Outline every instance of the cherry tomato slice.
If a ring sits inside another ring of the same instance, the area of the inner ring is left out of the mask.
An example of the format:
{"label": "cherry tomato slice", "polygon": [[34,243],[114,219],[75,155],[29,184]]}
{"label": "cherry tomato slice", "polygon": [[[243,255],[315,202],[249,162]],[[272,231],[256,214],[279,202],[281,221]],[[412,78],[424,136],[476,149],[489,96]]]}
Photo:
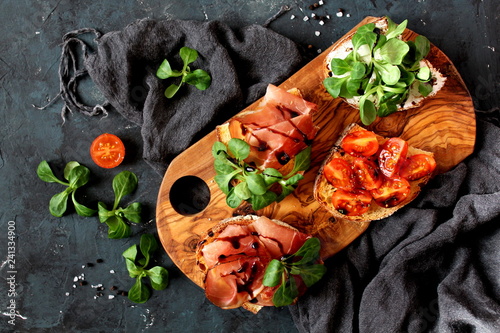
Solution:
{"label": "cherry tomato slice", "polygon": [[435,159],[431,156],[424,154],[416,154],[406,159],[406,160],[402,165],[399,173],[401,177],[403,177],[409,180],[417,180],[424,177],[430,175],[434,171],[436,167],[436,163]]}
{"label": "cherry tomato slice", "polygon": [[354,160],[353,165],[353,169],[359,183],[361,187],[367,190],[372,190],[378,188],[382,184],[383,180],[382,176],[378,167],[374,162],[368,159],[359,157]]}
{"label": "cherry tomato slice", "polygon": [[352,166],[349,162],[343,159],[339,158],[334,158],[324,167],[323,171],[324,175],[328,181],[331,185],[337,188],[342,189],[349,191],[353,190],[356,186],[354,171],[353,172]]}
{"label": "cherry tomato slice", "polygon": [[359,189],[352,191],[347,191],[339,189],[332,194],[332,203],[335,208],[342,214],[348,216],[357,216],[361,215],[369,210],[372,199],[372,197],[368,191]]}
{"label": "cherry tomato slice", "polygon": [[398,174],[401,165],[406,159],[408,148],[408,143],[404,140],[398,137],[394,137],[387,140],[382,146],[378,156],[378,160],[380,169],[383,175],[388,177],[392,177]]}
{"label": "cherry tomato slice", "polygon": [[96,138],[92,143],[90,147],[90,154],[93,161],[99,166],[103,168],[113,168],[119,165],[123,161],[125,154],[125,147],[122,141],[116,135],[105,133]]}
{"label": "cherry tomato slice", "polygon": [[363,156],[370,156],[376,153],[379,148],[379,144],[376,136],[373,132],[365,130],[360,130],[351,133],[345,136],[341,143],[341,148],[346,152],[352,155]]}
{"label": "cherry tomato slice", "polygon": [[388,178],[386,177],[380,187],[376,189],[370,191],[370,192],[376,203],[380,206],[384,208],[388,208],[396,206],[402,202],[406,199],[410,192],[410,184],[406,179],[399,177]]}

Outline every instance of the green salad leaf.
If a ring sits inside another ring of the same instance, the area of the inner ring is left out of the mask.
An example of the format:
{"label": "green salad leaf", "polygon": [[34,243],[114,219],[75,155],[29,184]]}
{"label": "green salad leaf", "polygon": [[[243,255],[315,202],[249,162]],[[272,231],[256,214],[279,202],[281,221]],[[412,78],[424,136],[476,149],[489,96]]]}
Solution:
{"label": "green salad leaf", "polygon": [[182,70],[176,70],[172,69],[170,62],[165,58],[157,70],[156,76],[161,79],[165,79],[181,77],[181,80],[179,84],[172,83],[165,91],[165,96],[170,99],[175,95],[184,83],[192,85],[201,90],[206,90],[211,84],[211,76],[206,71],[199,69],[192,71],[189,65],[198,59],[198,51],[188,47],[182,47],[179,52],[180,58],[182,59],[183,65]]}
{"label": "green salad leaf", "polygon": [[404,41],[400,39],[407,26],[407,19],[398,25],[387,17],[388,25],[387,31],[382,35],[373,22],[358,28],[352,39],[353,49],[344,59],[332,58],[330,65],[333,76],[325,79],[322,83],[330,95],[335,98],[340,97],[348,99],[359,95],[359,106],[360,118],[363,124],[370,125],[377,117],[384,117],[397,111],[399,105],[405,102],[412,86],[416,87],[421,95],[425,97],[432,92],[431,73],[429,68],[420,64],[420,61],[426,57],[430,49],[430,41],[425,37],[420,35],[416,37],[415,41]]}
{"label": "green salad leaf", "polygon": [[58,217],[63,216],[67,209],[67,203],[70,196],[74,205],[76,213],[81,216],[88,217],[95,215],[97,211],[87,207],[77,202],[75,195],[76,190],[88,183],[90,176],[90,170],[86,167],[75,161],[68,162],[64,169],[64,178],[68,181],[62,181],[56,177],[47,161],[42,161],[37,168],[37,176],[43,181],[50,183],[57,183],[66,186],[65,190],[52,196],[49,203],[49,210],[52,215]]}
{"label": "green salad leaf", "polygon": [[163,290],[168,286],[169,280],[169,275],[168,270],[160,266],[156,266],[149,268],[152,256],[158,248],[158,245],[155,237],[150,234],[143,234],[140,239],[140,243],[133,245],[123,252],[122,256],[124,257],[127,269],[131,278],[135,278],[135,282],[128,292],[128,298],[135,303],[144,303],[150,298],[151,292],[148,286],[143,283],[143,278],[149,278],[150,283],[152,288],[156,290]]}
{"label": "green salad leaf", "polygon": [[[269,205],[274,202],[280,202],[288,195],[294,191],[300,181],[304,177],[298,172],[307,170],[310,165],[310,158],[311,150],[310,146],[298,153],[295,157],[293,170],[289,174],[284,175],[274,168],[268,168],[262,171],[254,167],[247,164],[244,160],[249,156],[250,150],[249,144],[242,139],[233,138],[229,141],[227,147],[224,143],[217,141],[212,147],[212,154],[214,158],[214,168],[216,172],[214,179],[223,193],[226,194],[226,202],[229,207],[236,208],[244,201],[249,202],[254,210],[259,210]],[[281,192],[278,194],[270,188],[276,183],[281,186]]]}
{"label": "green salad leaf", "polygon": [[271,260],[266,269],[263,281],[264,286],[272,287],[279,286],[273,297],[273,302],[276,307],[290,305],[299,294],[294,276],[292,275],[297,275],[301,277],[308,288],[320,280],[326,272],[326,267],[322,264],[317,263],[319,258],[320,242],[318,238],[309,238],[296,253],[280,259],[275,259]]}
{"label": "green salad leaf", "polygon": [[108,208],[104,202],[98,202],[98,215],[101,223],[106,223],[108,227],[108,237],[112,239],[119,239],[129,237],[131,233],[130,226],[124,221],[126,219],[134,223],[141,223],[141,215],[142,205],[136,202],[129,205],[124,208],[118,206],[121,200],[124,196],[132,193],[136,189],[138,182],[138,178],[134,173],[125,170],[116,175],[113,179],[112,186],[115,197],[112,208]]}

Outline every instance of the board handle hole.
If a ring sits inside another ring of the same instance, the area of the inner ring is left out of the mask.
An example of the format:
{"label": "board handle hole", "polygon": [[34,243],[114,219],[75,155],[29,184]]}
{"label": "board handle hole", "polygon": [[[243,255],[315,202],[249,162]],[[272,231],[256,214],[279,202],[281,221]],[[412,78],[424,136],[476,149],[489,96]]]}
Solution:
{"label": "board handle hole", "polygon": [[196,214],[204,210],[207,206],[210,200],[210,190],[207,184],[201,178],[194,176],[184,176],[175,181],[170,190],[169,197],[171,205],[177,213],[187,216]]}

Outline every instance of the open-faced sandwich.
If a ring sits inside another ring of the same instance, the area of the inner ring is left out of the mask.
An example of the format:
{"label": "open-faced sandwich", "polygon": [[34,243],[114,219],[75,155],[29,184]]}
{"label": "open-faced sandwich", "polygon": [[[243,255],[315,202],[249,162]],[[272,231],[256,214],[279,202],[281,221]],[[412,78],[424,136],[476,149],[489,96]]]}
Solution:
{"label": "open-faced sandwich", "polygon": [[323,83],[327,91],[335,98],[340,97],[353,107],[360,110],[360,117],[364,125],[370,125],[378,116],[383,117],[397,111],[401,111],[420,106],[425,98],[435,95],[443,86],[446,79],[426,58],[430,50],[430,42],[426,37],[419,35],[413,40],[404,40],[402,36],[407,26],[407,19],[398,25],[387,17],[380,17],[358,28],[354,35],[348,35],[336,45],[326,57],[324,68],[328,76]]}
{"label": "open-faced sandwich", "polygon": [[285,223],[262,216],[247,215],[233,217],[222,221],[206,233],[198,245],[196,255],[198,267],[205,273],[204,285],[206,296],[212,303],[224,309],[230,309],[242,307],[256,314],[264,306],[282,306],[291,304],[311,286],[322,277],[326,269],[319,258],[320,244],[319,240],[301,232]]}
{"label": "open-faced sandwich", "polygon": [[377,220],[387,217],[416,198],[422,188],[430,179],[437,164],[432,153],[413,147],[409,147],[406,141],[397,137],[385,138],[356,124],[352,124],[344,130],[320,169],[314,185],[314,198],[334,216],[356,221],[368,221]]}
{"label": "open-faced sandwich", "polygon": [[215,159],[214,166],[217,174],[214,179],[227,197],[226,202],[231,208],[236,208],[244,201],[250,203],[255,211],[265,207],[275,201],[279,202],[294,190],[298,182],[303,178],[302,173],[310,166],[310,144],[318,132],[318,128],[313,121],[313,115],[317,110],[317,105],[303,99],[298,89],[292,89],[288,91],[273,85],[269,85],[265,95],[256,108],[239,114],[216,128],[218,140],[213,146],[212,152]]}

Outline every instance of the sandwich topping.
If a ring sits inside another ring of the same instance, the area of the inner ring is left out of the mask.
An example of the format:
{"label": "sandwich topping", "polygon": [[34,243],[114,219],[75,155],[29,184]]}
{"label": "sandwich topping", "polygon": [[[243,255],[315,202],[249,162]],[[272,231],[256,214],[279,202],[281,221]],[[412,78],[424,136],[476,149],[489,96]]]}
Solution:
{"label": "sandwich topping", "polygon": [[373,132],[364,129],[360,129],[346,135],[341,142],[339,148],[335,153],[333,157],[323,168],[323,175],[328,182],[336,190],[332,193],[331,202],[335,209],[346,216],[359,216],[367,212],[374,203],[381,208],[390,208],[399,205],[409,196],[411,189],[410,182],[418,180],[431,174],[436,167],[436,163],[432,155],[422,154],[415,154],[408,157],[408,143],[403,139],[396,137],[390,138],[386,140],[378,139]]}
{"label": "sandwich topping", "polygon": [[[229,224],[217,235],[210,236],[200,243],[198,249],[199,256],[198,265],[200,269],[206,272],[205,281],[205,290],[207,298],[216,305],[224,309],[237,308],[248,302],[262,306],[283,305],[287,304],[275,304],[272,298],[281,285],[267,286],[263,283],[266,275],[266,269],[271,261],[291,256],[297,252],[311,236],[300,232],[295,229],[274,222],[266,217],[262,216],[256,218],[248,224]],[[299,275],[293,277],[296,288],[299,292],[294,298],[306,290],[307,286]]]}
{"label": "sandwich topping", "polygon": [[358,28],[353,36],[327,57],[327,66],[330,76],[323,81],[325,88],[334,98],[342,97],[351,105],[359,109],[361,121],[366,125],[370,124],[378,117],[385,117],[397,111],[415,107],[426,97],[435,94],[444,84],[445,78],[425,59],[430,50],[430,41],[425,37],[420,35],[413,41],[402,41],[402,35],[407,25],[407,19],[398,25],[387,17],[383,20],[373,23],[369,23]]}
{"label": "sandwich topping", "polygon": [[233,117],[229,122],[229,130],[232,138],[236,138],[246,141],[250,146],[250,154],[244,161],[262,170],[269,168],[279,169],[298,153],[311,144],[319,129],[313,124],[312,115],[318,107],[313,103],[309,102],[297,95],[270,84],[262,101],[256,110]]}
{"label": "sandwich topping", "polygon": [[252,205],[253,210],[257,211],[275,202],[279,202],[295,190],[299,182],[303,177],[302,172],[308,169],[310,165],[310,144],[317,134],[318,128],[314,125],[312,115],[316,110],[316,105],[305,100],[296,94],[291,93],[273,85],[269,85],[266,94],[256,110],[243,113],[234,117],[226,125],[225,140],[215,142],[212,148],[212,152],[216,174],[214,178],[219,187],[226,196],[226,202],[230,208],[236,208],[245,201]]}

